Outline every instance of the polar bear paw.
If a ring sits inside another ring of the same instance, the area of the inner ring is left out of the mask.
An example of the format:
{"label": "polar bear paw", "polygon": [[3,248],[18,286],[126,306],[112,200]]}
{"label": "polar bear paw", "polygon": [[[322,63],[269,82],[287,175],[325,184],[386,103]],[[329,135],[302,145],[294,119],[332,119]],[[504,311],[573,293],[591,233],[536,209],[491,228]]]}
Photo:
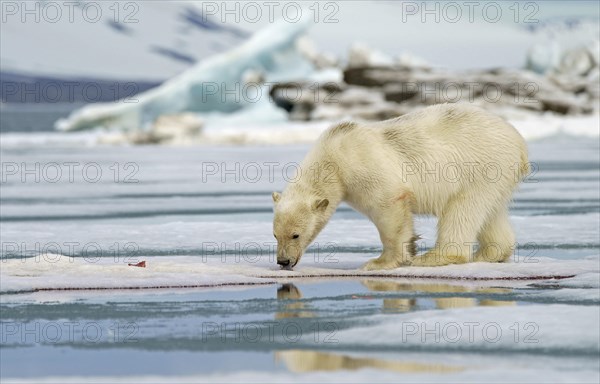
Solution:
{"label": "polar bear paw", "polygon": [[430,267],[437,266],[443,266],[453,264],[463,264],[468,262],[468,256],[462,255],[447,254],[438,252],[435,250],[431,250],[420,256],[414,257],[411,262],[412,266]]}
{"label": "polar bear paw", "polygon": [[403,266],[409,265],[410,262],[403,263],[403,262],[395,260],[382,260],[380,257],[375,259],[371,260],[364,264],[360,269],[365,271],[380,270],[385,270],[394,269]]}

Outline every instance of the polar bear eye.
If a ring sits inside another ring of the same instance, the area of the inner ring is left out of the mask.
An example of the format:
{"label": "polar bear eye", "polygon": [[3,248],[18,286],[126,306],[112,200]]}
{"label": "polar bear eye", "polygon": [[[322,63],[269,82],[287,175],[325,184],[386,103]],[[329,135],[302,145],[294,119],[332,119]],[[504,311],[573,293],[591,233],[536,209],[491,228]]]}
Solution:
{"label": "polar bear eye", "polygon": [[274,233],[273,235],[276,240],[277,238],[277,237]]}
{"label": "polar bear eye", "polygon": [[295,234],[291,237],[294,239],[298,239],[299,238],[299,234]]}

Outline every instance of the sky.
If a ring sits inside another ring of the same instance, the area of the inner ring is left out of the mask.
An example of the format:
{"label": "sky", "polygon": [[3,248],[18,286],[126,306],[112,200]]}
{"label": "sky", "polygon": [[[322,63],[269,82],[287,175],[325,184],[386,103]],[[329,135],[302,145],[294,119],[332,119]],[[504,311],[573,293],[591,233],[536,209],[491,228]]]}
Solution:
{"label": "sky", "polygon": [[[527,50],[535,43],[547,44],[552,41],[568,45],[590,40],[598,36],[599,4],[594,1],[570,1],[566,2],[552,1],[473,1],[471,6],[468,1],[445,2],[441,1],[341,1],[320,3],[319,21],[308,33],[320,49],[344,57],[349,47],[356,41],[391,55],[410,53],[423,58],[436,66],[454,68],[519,67],[524,64]],[[549,34],[545,25],[574,18],[595,21],[596,25],[594,31],[568,32],[562,29],[557,33]],[[243,27],[251,29],[262,24],[242,23]],[[315,16],[314,8],[307,11],[308,15]],[[334,15],[327,20],[325,15]]]}
{"label": "sky", "polygon": [[[358,42],[392,56],[408,54],[422,58],[434,66],[456,69],[508,67],[515,68],[524,66],[527,51],[535,44],[569,46],[587,43],[598,38],[599,5],[597,1],[446,1],[278,1],[198,1],[176,2],[158,0],[147,2],[100,2],[104,7],[100,22],[88,22],[81,17],[83,6],[75,10],[75,22],[69,22],[66,8],[57,22],[52,21],[52,7],[46,8],[47,13],[37,22],[32,15],[24,15],[21,9],[7,9],[11,4],[24,7],[23,2],[3,1],[0,40],[1,71],[16,71],[34,74],[162,81],[182,72],[193,64],[242,43],[248,35],[279,19],[295,22],[299,13],[315,21],[308,34],[318,49],[345,60],[350,45]],[[190,14],[210,16],[210,22],[203,23],[200,16],[190,21]],[[577,27],[574,19],[585,25]],[[59,2],[44,2],[48,4],[63,4]],[[119,5],[116,14],[113,3]]]}

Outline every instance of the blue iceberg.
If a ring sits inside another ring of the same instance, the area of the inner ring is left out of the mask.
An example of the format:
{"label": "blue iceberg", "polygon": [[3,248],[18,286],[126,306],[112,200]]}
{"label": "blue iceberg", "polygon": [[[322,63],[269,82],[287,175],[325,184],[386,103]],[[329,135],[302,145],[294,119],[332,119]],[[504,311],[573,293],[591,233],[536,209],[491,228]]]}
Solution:
{"label": "blue iceberg", "polygon": [[100,127],[126,131],[147,130],[160,115],[185,112],[206,113],[213,112],[232,113],[268,100],[268,83],[304,78],[315,70],[312,65],[297,48],[297,40],[309,27],[311,20],[307,18],[294,23],[279,21],[256,33],[242,45],[222,54],[217,55],[199,63],[190,69],[154,88],[130,98],[114,103],[100,103],[87,105],[73,112],[70,116],[55,123],[55,128],[65,131],[85,130]]}

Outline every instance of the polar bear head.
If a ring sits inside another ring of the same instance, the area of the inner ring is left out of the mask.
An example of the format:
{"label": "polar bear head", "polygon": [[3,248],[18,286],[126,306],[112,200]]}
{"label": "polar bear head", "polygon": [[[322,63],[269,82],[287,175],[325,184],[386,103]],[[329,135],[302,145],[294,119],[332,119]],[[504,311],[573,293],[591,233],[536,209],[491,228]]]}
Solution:
{"label": "polar bear head", "polygon": [[330,215],[326,212],[329,205],[329,200],[324,198],[312,197],[303,196],[301,200],[293,196],[282,195],[277,192],[273,192],[274,210],[273,233],[277,241],[277,263],[284,269],[291,269],[298,263],[304,252],[325,225]]}

